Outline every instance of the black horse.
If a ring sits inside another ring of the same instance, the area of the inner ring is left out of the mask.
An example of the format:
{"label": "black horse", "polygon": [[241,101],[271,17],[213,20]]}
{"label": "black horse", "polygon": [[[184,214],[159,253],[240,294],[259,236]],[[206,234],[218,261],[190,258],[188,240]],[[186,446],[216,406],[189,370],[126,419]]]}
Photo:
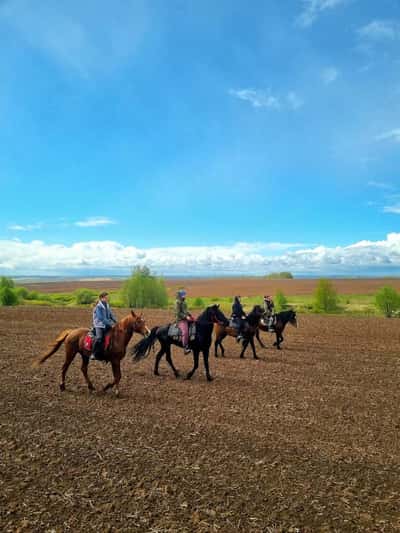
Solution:
{"label": "black horse", "polygon": [[[244,354],[249,344],[251,345],[254,359],[258,359],[255,348],[254,341],[254,336],[257,335],[260,321],[265,311],[259,305],[255,305],[252,311],[247,315],[244,326],[241,333],[243,337],[241,355],[240,353],[240,358],[244,358]],[[215,352],[215,357],[218,357],[218,347],[220,348],[222,357],[224,357],[225,351],[222,342],[225,337],[228,336],[238,337],[238,329],[234,327],[226,326],[222,324],[217,324],[215,327],[215,339],[214,346]],[[261,345],[264,347],[258,337],[257,337]]]}
{"label": "black horse", "polygon": [[[295,327],[298,327],[296,313],[294,310],[288,310],[276,314],[275,317],[274,331],[276,335],[276,341],[273,345],[279,350],[281,349],[280,345],[284,340],[282,333],[284,330],[287,323],[289,323]],[[259,327],[256,333],[256,337],[258,341],[263,348],[267,347],[260,341],[259,330],[270,332],[267,326],[260,321]]]}
{"label": "black horse", "polygon": [[[193,358],[194,364],[193,368],[187,375],[187,380],[191,378],[198,367],[200,351],[203,353],[204,364],[208,382],[213,380],[209,370],[209,351],[211,343],[213,327],[216,323],[229,324],[228,320],[219,308],[219,305],[216,304],[209,307],[195,320],[196,328],[195,339],[189,342],[189,346],[193,352]],[[154,371],[154,375],[159,375],[159,365],[161,358],[165,353],[166,359],[174,373],[175,377],[179,377],[179,372],[174,365],[171,356],[171,345],[173,344],[183,348],[182,343],[172,338],[168,335],[169,325],[152,328],[150,335],[135,345],[131,351],[134,362],[139,361],[148,355],[151,349],[157,340],[160,342],[161,347],[156,356]]]}

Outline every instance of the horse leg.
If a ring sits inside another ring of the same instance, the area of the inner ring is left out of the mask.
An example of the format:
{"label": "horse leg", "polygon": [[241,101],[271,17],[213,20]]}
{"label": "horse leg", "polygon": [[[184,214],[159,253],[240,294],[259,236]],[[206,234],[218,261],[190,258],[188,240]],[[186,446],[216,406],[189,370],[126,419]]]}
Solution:
{"label": "horse leg", "polygon": [[172,360],[171,353],[171,346],[168,346],[167,350],[166,351],[166,359],[168,363],[172,369],[176,378],[180,377],[180,374],[178,370],[174,365]]}
{"label": "horse leg", "polygon": [[94,391],[96,390],[91,381],[88,375],[88,373],[89,357],[81,354],[82,358],[82,363],[81,370],[84,376],[86,382],[88,386],[89,391]]}
{"label": "horse leg", "polygon": [[218,357],[217,351],[218,345],[220,348],[222,357],[225,357],[225,350],[222,343],[226,336],[226,334],[222,334],[216,339],[215,344],[215,356]]}
{"label": "horse leg", "polygon": [[61,382],[59,386],[62,392],[66,390],[65,384],[65,380],[67,371],[75,356],[77,352],[73,350],[73,348],[72,347],[67,345],[66,348],[66,355],[64,363],[62,369],[62,378]]}
{"label": "horse leg", "polygon": [[256,353],[254,341],[254,339],[252,336],[250,339],[250,344],[252,348],[253,354],[254,359],[259,359]]}
{"label": "horse leg", "polygon": [[244,358],[244,354],[246,350],[249,343],[249,340],[247,339],[245,340],[244,340],[243,344],[243,348],[240,355],[240,358]]}
{"label": "horse leg", "polygon": [[280,345],[280,332],[276,331],[276,342],[273,344],[278,348],[276,349],[281,350]]}
{"label": "horse leg", "polygon": [[208,348],[203,350],[203,355],[204,363],[206,374],[207,379],[210,383],[213,379],[209,370],[209,350]]}
{"label": "horse leg", "polygon": [[165,349],[163,345],[156,355],[156,357],[154,369],[154,375],[159,376],[159,364],[164,353],[165,353]]}
{"label": "horse leg", "polygon": [[197,349],[193,351],[193,358],[194,364],[193,368],[187,375],[186,379],[190,380],[192,377],[195,371],[197,370],[199,362],[199,352]]}
{"label": "horse leg", "polygon": [[119,390],[118,386],[121,378],[120,361],[113,361],[111,362],[112,366],[112,370],[114,378],[113,382],[109,383],[103,388],[103,392],[105,392],[109,389],[115,387],[116,396],[119,396]]}
{"label": "horse leg", "polygon": [[255,334],[256,337],[258,342],[262,348],[267,348],[261,340],[260,337],[260,331],[258,328]]}

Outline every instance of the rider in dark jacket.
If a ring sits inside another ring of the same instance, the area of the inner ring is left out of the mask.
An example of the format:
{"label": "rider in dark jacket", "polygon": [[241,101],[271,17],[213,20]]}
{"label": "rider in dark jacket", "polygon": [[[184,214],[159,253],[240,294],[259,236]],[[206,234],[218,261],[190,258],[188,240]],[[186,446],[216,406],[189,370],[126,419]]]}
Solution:
{"label": "rider in dark jacket", "polygon": [[232,314],[231,316],[232,320],[238,324],[238,330],[237,343],[244,338],[242,334],[244,330],[245,324],[246,314],[243,309],[240,299],[242,298],[239,296],[235,296],[234,301],[232,307]]}

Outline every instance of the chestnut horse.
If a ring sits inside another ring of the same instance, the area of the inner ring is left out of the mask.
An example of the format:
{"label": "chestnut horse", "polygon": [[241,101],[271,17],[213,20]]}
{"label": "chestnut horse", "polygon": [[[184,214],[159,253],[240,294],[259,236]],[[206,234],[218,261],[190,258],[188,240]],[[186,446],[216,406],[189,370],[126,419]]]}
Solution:
{"label": "chestnut horse", "polygon": [[[260,305],[255,305],[252,311],[247,315],[242,333],[243,339],[243,347],[239,358],[244,358],[244,354],[249,344],[251,345],[254,359],[258,359],[255,348],[254,341],[254,337],[257,333],[260,322],[264,312]],[[238,337],[238,329],[234,327],[231,327],[220,324],[216,324],[214,328],[215,334],[214,351],[215,357],[218,357],[218,347],[220,347],[222,357],[224,357],[225,350],[222,344],[223,339],[227,336]]]}
{"label": "chestnut horse", "polygon": [[[104,352],[105,361],[111,362],[114,380],[113,382],[109,383],[104,387],[103,392],[115,386],[116,395],[119,396],[119,384],[121,377],[120,363],[124,356],[126,348],[135,331],[146,337],[150,332],[146,325],[142,315],[136,315],[132,309],[130,314],[121,320],[111,328],[111,339],[109,347]],[[82,364],[81,369],[90,392],[96,390],[88,376],[88,370],[89,358],[92,353],[84,348],[84,340],[89,330],[88,328],[78,328],[76,329],[67,329],[61,332],[55,341],[49,347],[49,351],[34,362],[33,366],[38,366],[44,362],[59,349],[62,344],[65,343],[66,356],[62,369],[62,379],[60,385],[60,390],[65,392],[65,379],[67,370],[78,352],[82,357]]]}

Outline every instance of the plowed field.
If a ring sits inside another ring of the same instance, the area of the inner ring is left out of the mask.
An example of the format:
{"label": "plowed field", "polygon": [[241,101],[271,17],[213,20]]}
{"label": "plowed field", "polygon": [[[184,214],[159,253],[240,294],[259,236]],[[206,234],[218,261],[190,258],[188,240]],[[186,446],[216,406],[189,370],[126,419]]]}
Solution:
{"label": "plowed field", "polygon": [[[395,319],[300,316],[299,330],[288,326],[282,352],[272,349],[272,337],[262,334],[270,348],[258,351],[262,360],[238,359],[239,347],[232,339],[226,341],[227,358],[210,360],[215,381],[207,384],[202,366],[191,382],[175,379],[164,362],[161,377],[152,376],[153,355],[136,366],[124,359],[120,399],[109,393],[87,393],[78,359],[70,369],[65,394],[58,390],[63,347],[38,370],[30,369],[31,362],[62,329],[90,323],[89,309],[19,307],[10,309],[0,308],[0,531],[47,532],[82,531],[161,532],[400,531],[399,322]],[[100,363],[90,363],[90,374],[99,388],[109,380],[111,368]],[[170,315],[165,311],[147,311],[148,325],[168,322]],[[173,357],[179,369],[187,372],[193,360],[176,350]]]}
{"label": "plowed field", "polygon": [[[246,277],[244,278],[205,278],[165,279],[169,294],[173,294],[178,288],[185,287],[190,297],[231,297],[237,294],[244,296],[260,296],[266,294],[275,294],[277,290],[281,290],[288,295],[311,295],[319,282],[315,279],[269,280],[258,277],[254,278]],[[64,280],[66,281],[49,282],[25,284],[28,289],[43,292],[69,292],[83,287],[98,290],[117,290],[121,289],[122,281],[114,280],[84,280],[78,281]],[[332,283],[339,294],[373,294],[384,285],[390,285],[400,291],[400,278],[388,279],[370,278],[372,279],[331,279]]]}

